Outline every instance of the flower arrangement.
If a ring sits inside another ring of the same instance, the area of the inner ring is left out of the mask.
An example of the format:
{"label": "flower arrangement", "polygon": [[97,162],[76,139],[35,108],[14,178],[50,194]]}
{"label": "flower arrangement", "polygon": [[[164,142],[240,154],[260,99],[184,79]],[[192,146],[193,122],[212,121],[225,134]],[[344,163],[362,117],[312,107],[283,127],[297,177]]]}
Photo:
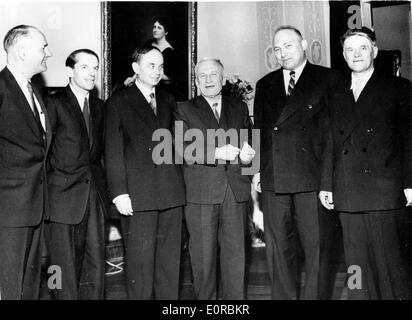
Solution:
{"label": "flower arrangement", "polygon": [[254,97],[254,90],[250,83],[251,82],[245,81],[247,80],[242,80],[239,78],[239,74],[235,74],[227,77],[227,80],[225,85],[223,88],[223,93],[225,94],[238,96],[240,98],[245,102],[251,101]]}

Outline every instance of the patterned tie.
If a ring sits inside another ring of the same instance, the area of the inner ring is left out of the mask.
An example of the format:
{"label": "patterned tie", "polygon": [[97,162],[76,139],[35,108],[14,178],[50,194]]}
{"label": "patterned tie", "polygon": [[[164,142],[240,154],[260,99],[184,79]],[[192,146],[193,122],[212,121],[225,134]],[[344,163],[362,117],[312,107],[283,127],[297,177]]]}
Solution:
{"label": "patterned tie", "polygon": [[85,122],[88,135],[90,138],[90,119],[89,106],[87,98],[85,98],[82,112],[83,114],[84,120]]}
{"label": "patterned tie", "polygon": [[31,104],[33,113],[37,124],[42,133],[43,131],[44,133],[44,129],[40,119],[40,115],[36,105],[35,103],[34,94],[33,88],[30,82],[29,83],[28,81],[27,86],[31,100]]}
{"label": "patterned tie", "polygon": [[290,79],[289,83],[288,88],[287,96],[290,96],[293,89],[294,89],[295,85],[295,71],[290,71]]}
{"label": "patterned tie", "polygon": [[217,112],[218,103],[213,103],[212,107],[214,115],[218,123],[219,123],[220,119],[220,117],[218,111]]}
{"label": "patterned tie", "polygon": [[152,91],[152,93],[150,93],[150,99],[151,99],[149,103],[155,115],[157,115],[157,109],[155,95]]}

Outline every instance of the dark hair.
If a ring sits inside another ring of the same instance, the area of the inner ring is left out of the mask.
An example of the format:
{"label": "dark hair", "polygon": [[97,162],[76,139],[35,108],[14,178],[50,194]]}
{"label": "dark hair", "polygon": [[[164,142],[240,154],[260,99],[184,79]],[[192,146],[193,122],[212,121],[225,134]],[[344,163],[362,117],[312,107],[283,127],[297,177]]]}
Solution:
{"label": "dark hair", "polygon": [[155,50],[161,53],[161,52],[158,48],[151,45],[144,45],[146,46],[134,48],[135,49],[132,55],[132,62],[134,62],[139,63],[142,57],[149,52],[153,50]]}
{"label": "dark hair", "polygon": [[356,35],[362,36],[367,38],[371,41],[373,45],[376,45],[376,36],[374,31],[366,27],[362,27],[360,28],[349,29],[341,36],[340,40],[342,47],[343,47],[345,40],[350,37]]}
{"label": "dark hair", "polygon": [[8,52],[8,49],[13,46],[20,37],[25,37],[29,36],[31,30],[36,30],[40,32],[36,27],[28,25],[18,25],[8,31],[4,38],[3,42],[3,46],[5,51]]}
{"label": "dark hair", "polygon": [[79,49],[72,52],[67,58],[65,64],[66,67],[74,68],[75,64],[78,62],[77,55],[81,53],[84,53],[95,56],[99,62],[99,58],[97,54],[93,51],[92,50],[83,48],[84,49]]}
{"label": "dark hair", "polygon": [[162,25],[165,30],[165,32],[168,32],[170,24],[169,25],[169,21],[168,18],[160,16],[153,18],[152,23],[153,21],[153,26],[155,22],[157,22],[161,25]]}
{"label": "dark hair", "polygon": [[275,30],[274,35],[274,36],[280,31],[285,30],[289,30],[293,31],[298,35],[301,40],[303,40],[303,37],[300,31],[295,27],[291,25],[282,25]]}

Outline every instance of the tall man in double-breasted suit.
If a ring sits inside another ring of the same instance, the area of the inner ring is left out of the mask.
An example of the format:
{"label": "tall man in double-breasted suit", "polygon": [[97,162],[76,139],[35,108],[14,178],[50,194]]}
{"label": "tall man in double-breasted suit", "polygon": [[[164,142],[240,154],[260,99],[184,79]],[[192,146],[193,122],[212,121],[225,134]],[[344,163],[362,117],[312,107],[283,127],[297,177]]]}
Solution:
{"label": "tall man in double-breasted suit", "polygon": [[[198,132],[194,141],[185,137],[185,143],[179,146],[176,142],[176,148],[185,161],[183,169],[186,186],[187,205],[185,209],[185,216],[189,234],[189,249],[192,265],[194,288],[197,299],[217,299],[216,281],[216,272],[219,246],[223,299],[244,299],[245,251],[245,225],[246,203],[250,196],[251,189],[250,178],[246,175],[242,175],[241,164],[250,164],[256,152],[249,146],[248,137],[251,133],[252,126],[246,104],[238,99],[222,96],[221,91],[224,83],[223,66],[218,59],[202,59],[196,66],[196,83],[201,95],[191,100],[179,104],[175,114],[176,126],[176,137],[181,139],[190,132]],[[192,143],[197,143],[202,140],[195,152],[189,151]],[[232,139],[226,139],[225,134],[230,131],[236,136]],[[248,129],[247,134],[242,138],[240,129]],[[215,139],[213,134],[217,130],[216,134],[220,139]],[[234,159],[238,163],[231,163]]]}
{"label": "tall man in double-breasted suit", "polygon": [[51,264],[61,267],[62,287],[54,291],[56,299],[104,299],[104,267],[105,261],[104,218],[106,198],[105,173],[102,166],[104,127],[104,103],[90,93],[94,88],[100,61],[96,53],[88,49],[80,49],[71,53],[66,60],[66,70],[70,80],[69,85],[60,92],[49,95],[46,99],[46,105],[49,112],[53,134],[53,141],[48,163],[48,185],[50,205],[50,220],[47,225],[46,236],[50,251]]}
{"label": "tall man in double-breasted suit", "polygon": [[[137,76],[135,84],[113,95],[107,103],[107,121],[105,154],[106,168],[110,196],[121,216],[121,223],[126,253],[126,285],[129,299],[178,299],[181,236],[182,207],[185,203],[184,185],[181,168],[172,163],[159,163],[152,154],[157,144],[152,135],[159,129],[172,133],[172,112],[176,105],[174,98],[169,94],[156,88],[163,74],[163,57],[158,48],[148,47],[136,49],[133,55],[132,67]],[[173,152],[171,143],[165,152]]]}
{"label": "tall man in double-breasted suit", "polygon": [[[320,231],[320,223],[323,219],[317,197],[320,185],[320,173],[322,149],[327,134],[328,122],[328,95],[339,80],[339,75],[329,69],[311,64],[306,60],[305,51],[307,44],[297,29],[291,26],[282,26],[275,31],[274,42],[274,50],[277,59],[282,68],[267,75],[257,82],[254,109],[255,128],[260,129],[261,144],[260,153],[261,164],[260,171],[253,179],[258,190],[261,179],[262,203],[264,216],[266,251],[270,276],[272,284],[272,299],[319,299],[320,253],[322,236]],[[303,249],[305,261],[306,282],[304,292],[298,297],[298,285],[297,242],[298,238]]]}
{"label": "tall man in double-breasted suit", "polygon": [[43,220],[46,214],[47,204],[46,173],[46,167],[45,163],[51,140],[51,133],[49,119],[40,94],[30,81],[33,76],[47,70],[46,59],[51,56],[45,36],[34,26],[20,25],[8,31],[3,42],[7,55],[7,65],[0,73],[0,258],[0,293],[1,299],[39,299],[41,252],[41,240],[43,232]]}
{"label": "tall man in double-breasted suit", "polygon": [[385,76],[374,69],[374,60],[378,53],[375,34],[369,29],[364,27],[360,29],[348,30],[342,37],[343,53],[345,60],[352,71],[351,78],[338,89],[331,99],[332,117],[331,145],[327,150],[327,160],[323,164],[322,191],[319,196],[325,207],[339,212],[343,233],[345,256],[347,266],[352,268],[358,278],[349,290],[349,299],[404,299],[408,297],[407,267],[402,248],[402,230],[407,206],[412,206],[412,92],[410,82],[405,79]]}

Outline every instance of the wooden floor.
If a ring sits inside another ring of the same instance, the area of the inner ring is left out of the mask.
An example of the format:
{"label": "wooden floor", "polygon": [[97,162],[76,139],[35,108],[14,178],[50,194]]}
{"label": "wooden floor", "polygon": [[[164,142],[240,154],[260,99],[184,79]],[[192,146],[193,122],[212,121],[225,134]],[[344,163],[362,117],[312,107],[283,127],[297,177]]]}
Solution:
{"label": "wooden floor", "polygon": [[[270,295],[269,277],[265,259],[265,247],[258,248],[250,248],[247,260],[247,300],[270,300]],[[121,270],[107,265],[106,284],[106,300],[119,300],[126,299],[125,285],[125,279],[123,271],[115,273]],[[180,300],[193,300],[194,296],[191,279],[190,258],[187,250],[183,250],[182,255],[180,290]],[[337,300],[341,299],[345,300],[347,295],[347,291],[344,285],[346,274],[341,270],[345,269],[339,265],[340,272],[337,273],[333,289],[332,299]],[[115,264],[122,264],[121,250],[120,243],[112,243],[108,253],[112,260],[110,263]],[[114,274],[109,273],[114,270]],[[301,278],[304,279],[304,273]]]}

